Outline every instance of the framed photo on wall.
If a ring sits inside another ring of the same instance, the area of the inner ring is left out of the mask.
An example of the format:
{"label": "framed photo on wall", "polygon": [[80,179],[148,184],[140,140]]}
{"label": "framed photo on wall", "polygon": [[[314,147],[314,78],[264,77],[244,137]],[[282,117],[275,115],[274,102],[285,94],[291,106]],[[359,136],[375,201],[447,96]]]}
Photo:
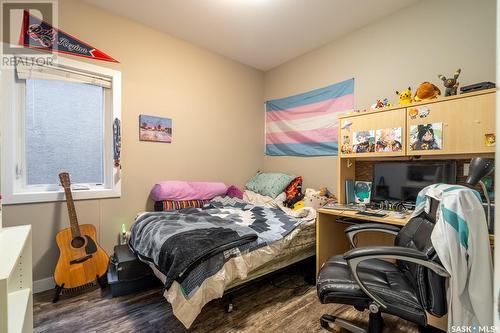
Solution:
{"label": "framed photo on wall", "polygon": [[139,115],[139,139],[142,141],[160,142],[167,143],[172,143],[172,119],[160,117],[144,115]]}

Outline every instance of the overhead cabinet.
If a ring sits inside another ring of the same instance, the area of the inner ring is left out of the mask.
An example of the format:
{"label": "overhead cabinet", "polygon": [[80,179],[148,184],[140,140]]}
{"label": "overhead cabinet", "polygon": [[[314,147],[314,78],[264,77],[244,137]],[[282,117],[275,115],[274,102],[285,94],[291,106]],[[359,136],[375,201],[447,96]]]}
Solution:
{"label": "overhead cabinet", "polygon": [[425,102],[412,104],[404,107],[396,107],[342,116],[339,120],[340,131],[339,140],[339,157],[389,157],[405,156],[495,153],[495,89],[491,89],[473,93],[447,97]]}

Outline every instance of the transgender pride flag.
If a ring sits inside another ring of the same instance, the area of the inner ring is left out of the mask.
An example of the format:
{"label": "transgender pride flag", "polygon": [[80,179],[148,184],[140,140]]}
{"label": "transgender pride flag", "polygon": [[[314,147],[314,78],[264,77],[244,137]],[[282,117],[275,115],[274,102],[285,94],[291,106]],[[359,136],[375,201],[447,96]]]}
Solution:
{"label": "transgender pride flag", "polygon": [[338,116],[344,112],[354,107],[354,78],[305,93],[266,102],[266,154],[277,156],[314,156],[337,155],[338,147]]}

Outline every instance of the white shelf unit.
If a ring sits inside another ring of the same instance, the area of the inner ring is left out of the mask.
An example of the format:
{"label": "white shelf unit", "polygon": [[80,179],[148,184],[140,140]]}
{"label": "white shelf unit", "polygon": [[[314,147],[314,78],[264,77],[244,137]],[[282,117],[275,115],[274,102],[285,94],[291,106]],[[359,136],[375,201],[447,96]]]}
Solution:
{"label": "white shelf unit", "polygon": [[29,333],[33,332],[33,310],[32,287],[32,244],[31,225],[12,227],[0,228],[0,333]]}

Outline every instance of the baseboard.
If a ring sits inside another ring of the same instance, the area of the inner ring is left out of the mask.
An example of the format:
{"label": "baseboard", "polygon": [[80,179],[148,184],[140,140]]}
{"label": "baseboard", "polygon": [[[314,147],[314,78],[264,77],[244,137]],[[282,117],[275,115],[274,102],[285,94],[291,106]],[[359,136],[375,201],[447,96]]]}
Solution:
{"label": "baseboard", "polygon": [[33,282],[33,292],[34,294],[42,292],[48,290],[54,289],[55,285],[55,283],[53,277],[49,277],[47,278],[34,281]]}

